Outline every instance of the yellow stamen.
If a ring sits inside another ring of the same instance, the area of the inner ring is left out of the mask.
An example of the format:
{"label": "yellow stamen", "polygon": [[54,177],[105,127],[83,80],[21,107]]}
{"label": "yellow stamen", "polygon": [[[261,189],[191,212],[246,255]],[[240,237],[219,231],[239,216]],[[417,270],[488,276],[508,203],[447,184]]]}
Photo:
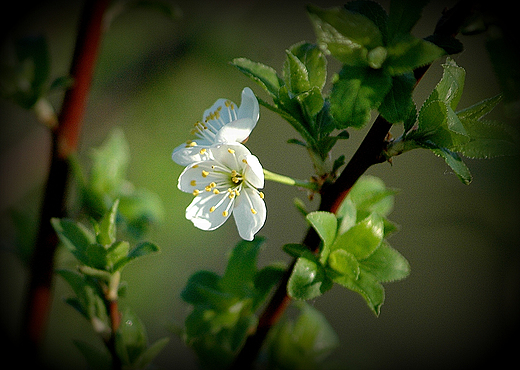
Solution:
{"label": "yellow stamen", "polygon": [[192,186],[196,186],[196,180],[191,180],[190,185]]}
{"label": "yellow stamen", "polygon": [[209,174],[209,172],[204,170],[202,170],[202,175],[203,177],[207,177]]}
{"label": "yellow stamen", "polygon": [[265,196],[264,193],[260,191],[259,194],[260,198],[263,199],[264,199]]}
{"label": "yellow stamen", "polygon": [[247,160],[245,159],[246,158],[242,159],[242,162],[246,164],[247,164]]}
{"label": "yellow stamen", "polygon": [[214,182],[212,182],[208,185],[212,188],[216,187],[216,183]]}
{"label": "yellow stamen", "polygon": [[253,214],[257,214],[257,211],[253,208],[251,208],[252,215]]}
{"label": "yellow stamen", "polygon": [[196,196],[200,194],[200,191],[196,189],[191,193],[195,196]]}
{"label": "yellow stamen", "polygon": [[193,168],[198,168],[199,166],[200,165],[196,164],[191,167]]}
{"label": "yellow stamen", "polygon": [[227,150],[230,154],[234,154],[235,152],[236,151],[230,148],[227,149]]}
{"label": "yellow stamen", "polygon": [[212,206],[209,211],[211,213],[215,211],[216,207],[214,206]]}
{"label": "yellow stamen", "polygon": [[220,192],[218,189],[214,189],[213,192],[213,193],[218,195]]}
{"label": "yellow stamen", "polygon": [[228,215],[228,211],[223,211],[222,214],[223,217],[227,217]]}
{"label": "yellow stamen", "polygon": [[237,197],[240,195],[240,192],[236,189],[235,188],[234,192]]}
{"label": "yellow stamen", "polygon": [[209,192],[213,190],[212,189],[209,185],[205,187],[205,191]]}
{"label": "yellow stamen", "polygon": [[237,183],[241,180],[237,177],[232,177],[232,181],[235,183]]}
{"label": "yellow stamen", "polygon": [[206,153],[207,149],[204,148],[199,151],[199,152],[201,155]]}

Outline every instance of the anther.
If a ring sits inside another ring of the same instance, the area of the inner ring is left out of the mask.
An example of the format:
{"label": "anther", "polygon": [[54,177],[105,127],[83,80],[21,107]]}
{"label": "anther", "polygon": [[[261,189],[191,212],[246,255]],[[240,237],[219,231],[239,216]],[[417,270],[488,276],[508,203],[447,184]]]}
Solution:
{"label": "anther", "polygon": [[200,194],[200,191],[196,189],[192,192],[193,196],[196,196]]}
{"label": "anther", "polygon": [[213,193],[217,195],[221,192],[217,189],[214,189],[213,192]]}
{"label": "anther", "polygon": [[214,206],[212,206],[209,211],[211,213],[215,211],[216,207]]}
{"label": "anther", "polygon": [[235,152],[236,151],[230,148],[227,149],[227,150],[230,154],[234,154]]}
{"label": "anther", "polygon": [[229,211],[223,211],[222,214],[223,217],[227,217],[229,213],[227,212]]}
{"label": "anther", "polygon": [[257,211],[253,208],[251,208],[252,215],[253,214],[257,214]]}
{"label": "anther", "polygon": [[207,177],[209,174],[209,172],[204,170],[202,170],[202,175],[203,177]]}
{"label": "anther", "polygon": [[196,180],[191,180],[190,185],[192,186],[196,186]]}
{"label": "anther", "polygon": [[259,191],[261,192],[258,193],[261,199],[264,199],[265,196],[263,192]]}
{"label": "anther", "polygon": [[199,152],[201,155],[206,153],[207,149],[206,148],[202,148]]}

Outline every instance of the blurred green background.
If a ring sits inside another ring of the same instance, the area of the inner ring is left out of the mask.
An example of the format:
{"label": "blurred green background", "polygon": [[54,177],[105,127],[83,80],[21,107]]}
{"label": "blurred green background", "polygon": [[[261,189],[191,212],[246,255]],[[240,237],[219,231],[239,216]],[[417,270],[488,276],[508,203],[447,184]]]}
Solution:
{"label": "blurred green background", "polygon": [[[80,161],[88,165],[91,146],[99,146],[114,126],[123,128],[131,150],[129,178],[135,185],[157,192],[164,203],[165,220],[153,228],[145,238],[159,245],[163,253],[140,260],[125,269],[122,278],[130,285],[124,303],[133,307],[147,327],[150,343],[166,335],[172,339],[154,363],[167,368],[193,369],[195,357],[167,328],[173,322],[181,325],[190,308],[178,297],[190,274],[202,268],[222,273],[230,250],[240,238],[232,221],[212,233],[200,231],[184,218],[184,211],[192,197],[177,190],[177,177],[183,169],[170,160],[172,149],[187,138],[191,127],[218,98],[228,98],[239,104],[242,87],[249,86],[263,99],[268,99],[262,90],[228,64],[234,57],[245,57],[280,69],[285,57],[284,50],[295,42],[316,40],[301,1],[175,1],[183,16],[174,21],[155,11],[143,9],[129,11],[116,18],[104,37],[81,136]],[[389,242],[409,260],[413,271],[405,281],[386,285],[386,300],[379,318],[374,317],[360,296],[339,287],[310,303],[324,313],[341,338],[341,347],[332,354],[341,368],[383,369],[388,368],[469,368],[488,360],[495,361],[516,356],[517,335],[520,275],[517,159],[501,158],[486,161],[466,160],[475,178],[471,186],[464,186],[441,160],[427,151],[416,150],[395,158],[392,165],[386,163],[370,168],[369,174],[380,176],[388,186],[401,189],[391,219],[400,224],[402,229]],[[0,101],[0,156],[1,181],[2,247],[0,251],[1,329],[8,339],[16,340],[27,269],[12,252],[14,236],[6,215],[10,208],[16,206],[36,214],[48,163],[49,134],[31,114],[6,101]],[[19,3],[7,35],[14,37],[43,33],[48,40],[52,58],[52,78],[66,74],[70,63],[81,2],[45,1],[37,4]],[[86,368],[86,363],[71,341],[75,338],[103,345],[80,315],[62,301],[73,293],[60,278],[55,279],[54,298],[42,355],[54,368]],[[303,148],[285,143],[298,135],[286,122],[263,107],[261,117],[247,145],[266,169],[304,179],[312,175],[312,167]],[[274,183],[265,184],[268,219],[260,234],[269,238],[260,256],[260,266],[275,260],[290,261],[281,250],[281,245],[300,241],[307,225],[292,205],[293,197],[307,197],[296,189]],[[467,49],[454,59],[468,71],[466,85],[459,109],[500,92],[484,47],[485,35],[459,37]],[[442,10],[453,2],[431,1],[413,32],[421,38],[430,34]],[[442,74],[440,63],[434,64],[415,91],[416,102],[421,105]],[[351,139],[339,143],[333,154],[351,156],[367,130],[351,131]],[[57,267],[72,267],[75,260],[61,248],[56,257]],[[492,117],[507,121],[500,105]],[[333,1],[312,1],[323,7],[341,4]],[[56,107],[60,107],[62,95],[56,94],[50,98]],[[306,201],[310,210],[318,207],[318,200]],[[338,69],[336,63],[329,62],[330,74]],[[508,338],[516,332],[516,344]]]}

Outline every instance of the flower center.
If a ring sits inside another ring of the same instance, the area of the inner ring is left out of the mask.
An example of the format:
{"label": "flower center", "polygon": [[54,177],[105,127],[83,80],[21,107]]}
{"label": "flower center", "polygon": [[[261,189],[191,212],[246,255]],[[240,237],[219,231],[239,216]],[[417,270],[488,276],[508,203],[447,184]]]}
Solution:
{"label": "flower center", "polygon": [[[234,157],[234,161],[238,170],[232,169],[224,164],[214,160],[211,169],[205,169],[201,170],[201,176],[209,182],[200,185],[208,184],[202,189],[195,188],[192,195],[196,196],[204,192],[211,192],[214,199],[213,205],[209,208],[209,212],[212,213],[223,206],[222,216],[227,217],[232,209],[235,201],[237,197],[244,195],[245,199],[250,205],[251,214],[258,214],[254,208],[250,196],[246,190],[247,189],[257,194],[263,199],[265,195],[256,189],[245,177],[245,166],[248,164],[246,160],[239,161],[236,157],[235,150],[228,148],[228,153]],[[196,187],[199,185],[195,179],[190,182],[191,186]]]}

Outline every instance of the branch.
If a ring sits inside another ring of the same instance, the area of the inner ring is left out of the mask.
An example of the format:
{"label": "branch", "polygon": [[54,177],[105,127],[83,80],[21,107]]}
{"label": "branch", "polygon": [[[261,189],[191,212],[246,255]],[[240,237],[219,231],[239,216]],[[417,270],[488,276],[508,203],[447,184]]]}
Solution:
{"label": "branch", "polygon": [[[387,158],[382,154],[386,144],[386,139],[392,124],[385,120],[382,116],[378,116],[357,150],[339,177],[334,183],[326,185],[322,188],[319,210],[335,213],[355,183],[372,165],[384,162]],[[290,302],[290,298],[287,294],[286,287],[296,262],[296,258],[287,269],[270,301],[260,316],[256,332],[248,337],[243,347],[231,365],[231,369],[250,369],[257,357],[271,327],[276,324]],[[450,9],[444,11],[435,28],[434,35],[444,37],[455,37],[463,25],[473,12],[474,1],[468,0],[460,0]],[[309,228],[302,243],[315,253],[319,251],[320,239],[314,228]],[[418,83],[428,69],[429,65],[417,69],[413,72]]]}
{"label": "branch", "polygon": [[68,156],[76,151],[77,144],[98,51],[102,32],[102,23],[103,15],[108,4],[109,0],[86,0],[80,22],[70,73],[75,82],[72,88],[66,92],[58,120],[59,124],[52,133],[51,162],[40,215],[40,224],[31,263],[29,281],[26,296],[24,316],[22,320],[22,340],[31,354],[35,352],[44,334],[51,298],[51,287],[53,272],[53,257],[58,243],[58,239],[50,223],[51,217],[60,217],[64,214],[65,204],[65,193],[69,171]]}

